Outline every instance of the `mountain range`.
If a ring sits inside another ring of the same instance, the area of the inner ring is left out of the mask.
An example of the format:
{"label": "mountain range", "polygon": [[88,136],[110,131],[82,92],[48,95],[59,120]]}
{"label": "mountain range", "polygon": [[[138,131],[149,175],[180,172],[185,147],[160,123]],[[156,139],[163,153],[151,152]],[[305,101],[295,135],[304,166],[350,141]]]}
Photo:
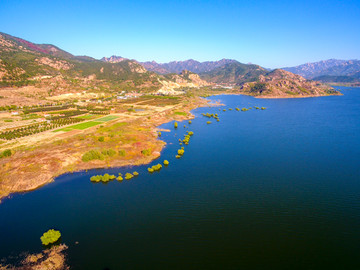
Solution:
{"label": "mountain range", "polygon": [[[250,64],[244,64],[232,59],[224,59],[217,61],[211,61],[201,62],[191,59],[184,61],[174,61],[167,63],[158,63],[154,61],[149,62],[138,62],[142,65],[149,71],[155,72],[159,74],[178,73],[184,70],[188,70],[192,72],[200,74],[202,78],[206,79],[212,82],[232,84],[240,84],[252,79],[257,76],[265,74],[269,70],[259,66]],[[304,77],[308,79],[319,81],[326,83],[341,83],[360,84],[360,60],[344,60],[330,59],[323,61],[308,63],[293,67],[286,67],[282,69]],[[126,58],[118,56],[112,56],[108,58],[104,57],[100,60],[107,62],[116,63],[126,60]],[[248,70],[250,73],[246,74]]]}
{"label": "mountain range", "polygon": [[[326,88],[318,84],[305,84],[307,80],[299,76],[276,76],[268,70],[258,65],[241,63],[235,60],[229,59],[201,62],[190,59],[185,61],[175,61],[161,64],[154,62],[140,62],[118,56],[104,57],[99,60],[86,56],[76,56],[50,44],[37,44],[0,32],[0,87],[16,87],[28,85],[33,85],[37,87],[46,87],[48,91],[57,94],[65,93],[69,91],[85,91],[89,89],[101,91],[132,90],[147,92],[161,91],[158,93],[165,94],[174,93],[174,89],[178,87],[197,87],[221,85],[230,86],[246,91],[245,83],[263,82],[270,91],[262,91],[256,93],[250,90],[249,94],[277,93],[284,92],[282,96],[311,95],[326,95],[331,92],[322,91]],[[357,76],[357,66],[359,61],[354,61],[350,63],[334,64],[310,65],[291,68],[296,73],[307,71],[306,76],[311,78],[311,74],[322,75],[321,70],[328,69],[347,69],[348,71],[345,76]],[[308,90],[300,92],[293,91],[295,86]],[[330,76],[336,75],[335,70]],[[319,90],[313,90],[316,86]]]}
{"label": "mountain range", "polygon": [[344,60],[331,59],[312,63],[308,63],[301,65],[293,67],[287,67],[283,69],[302,76],[308,79],[310,79],[328,83],[360,83],[360,60]]}
{"label": "mountain range", "polygon": [[[54,94],[59,94],[67,92],[75,92],[84,91],[90,89],[100,91],[112,91],[116,89],[127,90],[135,90],[145,92],[151,92],[167,86],[174,81],[169,78],[146,69],[136,61],[124,58],[116,57],[104,58],[99,60],[86,56],[76,56],[50,44],[37,44],[0,32],[0,87],[18,87],[31,85],[40,88],[46,88]],[[178,75],[178,80],[182,83],[173,85],[174,87],[183,86],[195,86],[208,84],[200,79],[198,75],[184,77],[180,80],[183,75]],[[194,79],[196,83],[191,80]]]}
{"label": "mountain range", "polygon": [[[216,68],[221,67],[227,64],[237,62],[236,60],[228,59],[224,59],[217,61],[209,61],[201,62],[191,59],[183,61],[174,61],[167,63],[157,63],[156,61],[138,62],[144,66],[147,70],[155,72],[159,74],[180,73],[184,70],[190,71],[194,73],[203,73],[211,71]],[[113,63],[119,63],[127,59],[120,56],[116,56],[114,55],[110,57],[105,57],[101,58],[101,62],[102,61]]]}

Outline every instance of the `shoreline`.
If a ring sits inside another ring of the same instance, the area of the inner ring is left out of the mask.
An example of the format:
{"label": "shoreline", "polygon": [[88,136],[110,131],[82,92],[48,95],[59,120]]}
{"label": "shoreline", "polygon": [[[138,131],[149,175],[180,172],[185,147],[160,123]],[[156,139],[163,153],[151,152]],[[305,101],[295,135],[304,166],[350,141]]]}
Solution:
{"label": "shoreline", "polygon": [[[53,172],[52,171],[39,169],[34,175],[35,179],[30,177],[31,172],[26,175],[22,174],[18,174],[17,183],[6,185],[2,182],[0,182],[0,203],[7,199],[9,199],[15,194],[22,194],[36,190],[48,184],[53,182],[60,176],[68,173],[72,173],[96,169],[101,169],[131,166],[136,166],[148,164],[161,156],[161,152],[167,143],[160,139],[162,138],[157,135],[159,131],[166,131],[158,127],[164,124],[173,121],[182,121],[194,119],[194,115],[190,112],[196,108],[209,106],[210,100],[203,98],[195,98],[192,102],[186,106],[181,102],[180,104],[183,111],[187,113],[187,116],[179,115],[172,115],[172,117],[167,117],[163,112],[152,116],[156,119],[147,124],[149,129],[146,133],[146,140],[141,143],[153,143],[154,147],[150,156],[140,156],[138,155],[125,160],[123,159],[107,161],[77,162],[63,162],[57,170]],[[2,177],[10,176],[8,172],[2,172]],[[14,157],[7,158],[10,163]],[[17,172],[13,172],[12,175],[17,175]],[[134,122],[142,120],[140,117],[139,120],[132,121]],[[73,155],[79,156],[79,152]],[[27,179],[31,179],[31,181],[27,181]],[[172,107],[171,111],[175,109]],[[30,163],[29,166],[34,164]],[[5,167],[7,165],[5,161]],[[116,124],[117,121],[113,122]],[[89,130],[94,130],[93,128]]]}
{"label": "shoreline", "polygon": [[[158,118],[149,122],[150,130],[146,133],[147,137],[145,142],[155,142],[154,150],[152,154],[148,156],[136,156],[126,160],[122,159],[107,161],[77,162],[73,160],[71,162],[71,157],[78,156],[80,154],[76,152],[69,156],[70,161],[65,161],[55,172],[43,171],[39,174],[40,169],[36,172],[34,181],[24,181],[24,175],[22,175],[22,181],[18,179],[19,185],[15,185],[6,188],[2,182],[0,182],[0,203],[14,194],[19,193],[25,193],[33,191],[55,181],[57,177],[68,173],[72,173],[96,169],[101,169],[131,166],[136,166],[148,164],[161,156],[161,152],[166,144],[161,138],[157,136],[159,131],[170,131],[158,128],[163,124],[173,121],[182,121],[194,119],[194,115],[190,112],[199,107],[224,105],[217,103],[210,103],[211,101],[205,98],[198,98],[192,99],[193,103],[184,108],[184,102],[180,103],[182,110],[187,113],[187,116],[172,115],[172,117],[167,117],[161,113],[153,116]],[[262,97],[233,92],[229,93],[215,93],[211,96],[228,95],[243,95],[261,99],[279,99],[302,98],[324,97],[333,96],[339,96],[344,94],[320,96],[313,95],[309,96],[272,97]],[[88,129],[92,132],[96,127]],[[171,111],[176,109],[176,105],[175,108],[171,108]]]}

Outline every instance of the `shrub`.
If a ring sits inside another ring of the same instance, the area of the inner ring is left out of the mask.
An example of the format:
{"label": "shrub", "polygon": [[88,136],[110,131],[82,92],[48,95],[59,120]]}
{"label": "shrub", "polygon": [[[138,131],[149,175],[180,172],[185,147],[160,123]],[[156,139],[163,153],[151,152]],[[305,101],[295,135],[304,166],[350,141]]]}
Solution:
{"label": "shrub", "polygon": [[13,154],[12,153],[10,149],[7,149],[3,151],[0,155],[0,157],[9,157]]}
{"label": "shrub", "polygon": [[118,151],[119,156],[125,156],[126,155],[126,151],[121,149],[121,150]]}
{"label": "shrub", "polygon": [[145,149],[141,151],[142,154],[146,156],[150,156],[151,152],[151,150],[149,149]]}
{"label": "shrub", "polygon": [[102,136],[98,138],[98,141],[103,142],[104,142],[105,138]]}
{"label": "shrub", "polygon": [[123,177],[119,175],[116,179],[119,181],[123,181]]}
{"label": "shrub", "polygon": [[82,161],[87,162],[93,160],[104,160],[104,155],[98,151],[96,150],[91,150],[87,152],[82,156]]}
{"label": "shrub", "polygon": [[169,161],[168,160],[164,160],[163,164],[166,166],[170,165],[169,164]]}
{"label": "shrub", "polygon": [[51,229],[46,232],[40,237],[42,244],[46,246],[47,245],[57,242],[60,239],[61,235],[60,231],[57,231],[53,229]]}
{"label": "shrub", "polygon": [[182,156],[184,153],[184,149],[180,149],[177,151],[178,155]]}
{"label": "shrub", "polygon": [[106,173],[106,175],[105,173],[102,177],[102,182],[106,182],[105,183],[110,181],[110,175]]}
{"label": "shrub", "polygon": [[150,168],[148,168],[148,171],[151,173],[155,171],[157,171],[161,169],[162,167],[162,166],[159,162],[159,164],[154,165]]}
{"label": "shrub", "polygon": [[161,132],[158,132],[158,137],[161,137]]}
{"label": "shrub", "polygon": [[193,122],[190,120],[187,122],[190,124]]}
{"label": "shrub", "polygon": [[261,110],[265,110],[267,108],[265,107],[261,107]]}
{"label": "shrub", "polygon": [[136,171],[134,171],[133,174],[134,176],[138,176],[140,174]]}
{"label": "shrub", "polygon": [[210,124],[211,124],[211,121],[208,121],[205,123]]}
{"label": "shrub", "polygon": [[98,175],[94,176],[93,175],[90,179],[91,182],[100,182],[102,178],[102,176]]}
{"label": "shrub", "polygon": [[129,180],[134,177],[133,176],[131,173],[126,173],[125,176],[126,181],[127,180]]}
{"label": "shrub", "polygon": [[99,183],[100,182],[106,183],[117,178],[116,177],[115,175],[110,175],[106,173],[107,174],[101,175],[92,176],[90,179],[91,182]]}
{"label": "shrub", "polygon": [[174,122],[174,128],[177,128],[178,127],[178,123],[176,122]]}
{"label": "shrub", "polygon": [[116,151],[112,149],[103,149],[101,153],[104,155],[113,156],[116,154]]}

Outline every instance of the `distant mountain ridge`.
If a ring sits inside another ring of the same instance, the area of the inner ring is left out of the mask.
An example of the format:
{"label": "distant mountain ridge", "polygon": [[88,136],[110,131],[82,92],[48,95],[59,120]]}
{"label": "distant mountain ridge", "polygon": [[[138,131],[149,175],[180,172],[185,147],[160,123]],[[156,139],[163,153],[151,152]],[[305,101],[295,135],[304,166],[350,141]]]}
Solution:
{"label": "distant mountain ridge", "polygon": [[302,76],[308,79],[318,80],[324,82],[336,82],[340,83],[345,82],[353,83],[360,82],[359,74],[360,70],[360,60],[344,60],[331,59],[312,63],[308,63],[301,65],[293,67],[287,67],[283,69],[288,71]]}
{"label": "distant mountain ridge", "polygon": [[260,75],[265,75],[268,71],[262,67],[258,65],[252,64],[245,64],[235,61],[225,64],[210,71],[202,73],[200,73],[201,78],[210,82],[219,84],[240,85],[246,82],[252,81],[256,81]]}
{"label": "distant mountain ridge", "polygon": [[147,70],[156,72],[161,74],[170,73],[179,73],[184,70],[187,70],[196,73],[201,73],[210,71],[216,68],[224,65],[230,63],[237,62],[236,60],[228,59],[222,59],[218,61],[209,61],[201,62],[191,59],[184,61],[174,61],[167,63],[159,64],[154,61],[150,62],[140,62]]}
{"label": "distant mountain ridge", "polygon": [[[217,61],[209,61],[201,62],[191,59],[184,61],[174,61],[167,63],[157,63],[156,61],[138,62],[142,65],[149,71],[155,72],[159,74],[180,73],[184,70],[187,70],[196,73],[202,73],[210,71],[214,69],[225,65],[231,63],[237,62],[236,60],[228,59],[224,59]],[[127,59],[122,57],[114,55],[110,57],[105,57],[101,58],[101,61],[109,62],[114,63],[121,62]]]}

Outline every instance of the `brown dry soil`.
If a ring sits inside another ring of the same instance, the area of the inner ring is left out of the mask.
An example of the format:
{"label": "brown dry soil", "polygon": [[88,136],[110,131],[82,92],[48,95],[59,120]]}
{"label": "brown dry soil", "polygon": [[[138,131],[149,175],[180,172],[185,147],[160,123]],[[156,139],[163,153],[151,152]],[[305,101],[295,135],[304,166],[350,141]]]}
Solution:
{"label": "brown dry soil", "polygon": [[[143,105],[144,111],[136,113],[117,113],[118,118],[100,125],[83,130],[75,130],[67,132],[55,132],[49,131],[20,139],[13,143],[12,148],[16,152],[10,157],[0,159],[0,199],[16,192],[24,192],[36,189],[52,181],[56,177],[65,173],[97,168],[114,167],[145,164],[159,157],[165,142],[158,139],[157,126],[172,120],[179,121],[194,118],[189,112],[196,107],[204,106],[209,103],[204,99],[196,97],[197,98],[184,98],[180,103],[161,107],[155,106]],[[94,160],[86,162],[82,161],[83,154],[91,150],[103,151],[107,149],[115,150],[116,154],[112,156],[105,156],[105,160]],[[186,112],[186,115],[176,115],[176,111]],[[99,137],[104,137],[104,141],[99,141]],[[142,150],[147,150],[148,154],[143,154]],[[2,149],[10,145],[1,145]]]}
{"label": "brown dry soil", "polygon": [[20,266],[4,265],[0,265],[0,270],[65,270],[70,268],[66,265],[64,251],[68,248],[63,244],[58,246],[53,246],[52,248],[44,250],[43,252],[36,254],[31,254],[26,256],[24,260],[22,260]]}

